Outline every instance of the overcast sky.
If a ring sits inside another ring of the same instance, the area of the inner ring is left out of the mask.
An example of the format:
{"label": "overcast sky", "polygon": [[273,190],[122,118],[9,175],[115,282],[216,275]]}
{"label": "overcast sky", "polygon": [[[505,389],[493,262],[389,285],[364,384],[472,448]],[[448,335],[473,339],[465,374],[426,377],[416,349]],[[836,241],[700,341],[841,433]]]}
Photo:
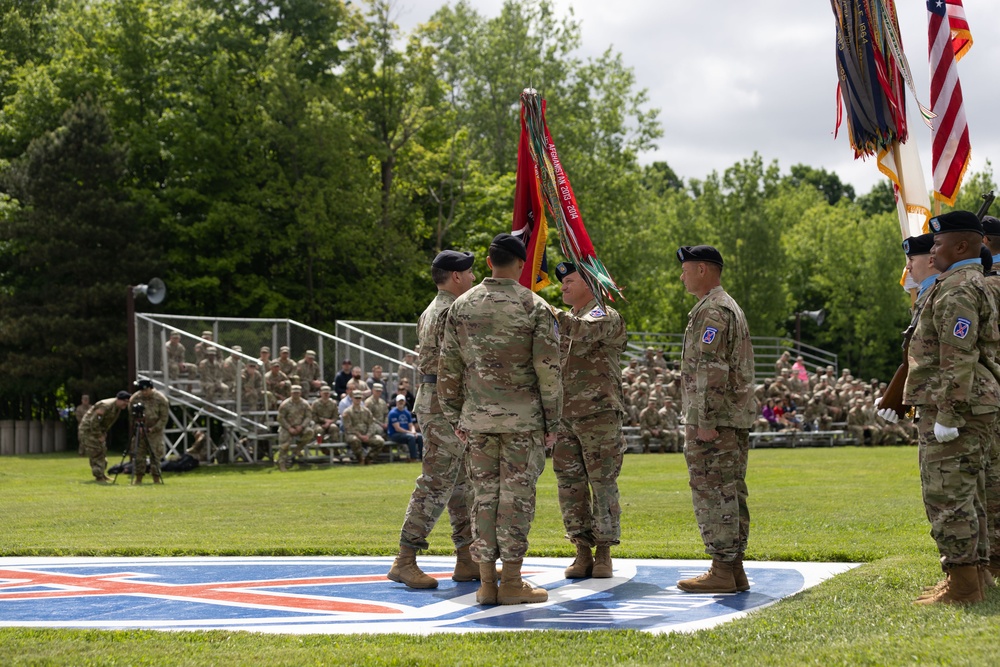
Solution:
{"label": "overcast sky", "polygon": [[[635,71],[639,86],[648,89],[651,107],[659,108],[664,135],[657,151],[641,156],[644,163],[664,159],[683,178],[702,178],[759,152],[767,162],[777,159],[784,174],[797,162],[832,170],[863,195],[882,177],[872,159],[854,161],[844,122],[837,140],[833,136],[836,113],[835,23],[829,0],[711,0],[704,2],[663,0],[553,0],[562,16],[571,5],[582,26],[581,56],[597,56],[611,45]],[[989,157],[1000,174],[1000,19],[1000,0],[965,0],[964,5],[975,45],[959,64],[972,148],[971,171],[981,171]],[[921,101],[929,107],[926,6],[922,0],[896,0],[903,42]],[[445,0],[396,0],[396,20],[405,31],[427,20]],[[911,95],[907,100],[910,132],[919,145],[927,188],[931,189],[930,132],[915,113],[916,107]],[[486,16],[496,16],[503,0],[472,0],[471,5]],[[550,102],[549,125],[558,126],[557,107]]]}

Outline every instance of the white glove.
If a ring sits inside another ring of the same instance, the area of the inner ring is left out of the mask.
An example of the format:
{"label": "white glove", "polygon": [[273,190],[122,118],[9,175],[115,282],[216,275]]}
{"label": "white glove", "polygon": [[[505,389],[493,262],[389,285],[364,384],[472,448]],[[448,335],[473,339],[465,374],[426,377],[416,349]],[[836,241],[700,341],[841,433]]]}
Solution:
{"label": "white glove", "polygon": [[939,423],[935,423],[934,430],[936,440],[940,443],[944,443],[956,439],[959,435],[959,429],[955,427],[947,427]]}
{"label": "white glove", "polygon": [[881,397],[875,400],[874,406],[876,409],[876,414],[886,421],[886,422],[894,424],[898,422],[899,417],[895,410],[890,408],[878,409],[881,402]]}

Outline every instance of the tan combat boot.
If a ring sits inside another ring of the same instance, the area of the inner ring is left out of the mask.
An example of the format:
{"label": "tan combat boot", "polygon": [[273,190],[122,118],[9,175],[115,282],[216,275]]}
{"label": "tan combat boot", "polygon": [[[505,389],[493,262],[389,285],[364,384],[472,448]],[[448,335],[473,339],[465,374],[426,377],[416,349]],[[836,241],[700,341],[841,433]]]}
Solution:
{"label": "tan combat boot", "polygon": [[734,575],[734,566],[733,562],[727,563],[714,558],[710,569],[704,574],[695,578],[677,581],[677,588],[685,592],[698,593],[735,593],[737,590]]}
{"label": "tan combat boot", "polygon": [[416,550],[412,548],[401,546],[398,554],[387,576],[390,580],[404,584],[410,588],[421,589],[432,589],[438,587],[438,581],[422,572],[416,564]]}
{"label": "tan combat boot", "polygon": [[946,585],[934,594],[922,596],[913,602],[918,605],[944,604],[965,605],[977,603],[984,600],[983,592],[980,585],[979,567],[975,565],[953,566],[949,571]]}
{"label": "tan combat boot", "polygon": [[745,571],[743,565],[743,557],[741,554],[733,563],[734,584],[735,583],[737,592],[744,592],[750,590],[750,585]]}
{"label": "tan combat boot", "polygon": [[476,600],[478,604],[485,605],[494,605],[498,604],[498,594],[497,573],[495,561],[479,563],[479,576],[481,584],[476,594]]}
{"label": "tan combat boot", "polygon": [[564,575],[566,579],[573,579],[586,578],[592,576],[592,571],[594,563],[594,559],[590,547],[586,545],[578,544],[576,546],[577,553],[573,564],[566,568]]}
{"label": "tan combat boot", "polygon": [[279,471],[282,472],[287,472],[287,464],[284,458],[279,458],[278,463]]}
{"label": "tan combat boot", "polygon": [[144,475],[140,473],[137,473],[131,482],[131,485],[139,485],[143,482],[142,481]]}
{"label": "tan combat boot", "polygon": [[613,572],[612,561],[610,553],[610,546],[597,546],[592,573],[593,578],[609,578],[613,577]]}
{"label": "tan combat boot", "polygon": [[162,478],[161,476],[157,474],[153,474],[153,483],[156,484],[163,484]]}
{"label": "tan combat boot", "polygon": [[516,561],[505,561],[502,568],[501,581],[498,591],[498,603],[502,605],[539,603],[547,601],[548,595],[544,589],[533,587],[522,580],[521,575],[522,560]]}
{"label": "tan combat boot", "polygon": [[470,551],[470,547],[467,545],[456,550],[456,563],[451,580],[458,582],[464,582],[480,580],[480,573],[478,564],[473,561]]}

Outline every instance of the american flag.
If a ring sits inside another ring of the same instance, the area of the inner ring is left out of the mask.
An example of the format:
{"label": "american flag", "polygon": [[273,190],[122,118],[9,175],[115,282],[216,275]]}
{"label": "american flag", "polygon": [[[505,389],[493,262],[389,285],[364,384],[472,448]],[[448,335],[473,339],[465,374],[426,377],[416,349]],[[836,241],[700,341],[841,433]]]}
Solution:
{"label": "american flag", "polygon": [[962,92],[957,69],[957,61],[972,47],[972,39],[961,0],[928,0],[929,24],[928,36],[929,44],[931,107],[936,116],[932,130],[932,164],[935,198],[949,205],[953,205],[970,158],[970,147],[968,127],[964,111]]}

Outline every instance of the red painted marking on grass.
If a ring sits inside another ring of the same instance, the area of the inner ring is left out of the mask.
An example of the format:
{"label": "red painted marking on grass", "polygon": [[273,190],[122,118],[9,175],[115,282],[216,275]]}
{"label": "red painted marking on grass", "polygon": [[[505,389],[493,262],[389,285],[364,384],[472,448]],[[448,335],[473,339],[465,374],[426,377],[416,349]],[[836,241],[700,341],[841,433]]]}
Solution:
{"label": "red painted marking on grass", "polygon": [[[79,575],[12,569],[0,569],[0,579],[12,580],[0,585],[0,600],[25,600],[51,598],[67,598],[109,595],[135,595],[262,606],[287,610],[304,611],[379,614],[401,614],[400,609],[371,603],[352,602],[341,599],[300,595],[292,593],[252,589],[278,587],[317,585],[335,585],[382,582],[386,580],[384,575],[340,576],[179,585],[132,579],[140,575],[128,572],[93,575]],[[32,586],[61,586],[77,588],[82,590],[29,591],[18,593],[18,589]],[[439,578],[449,577],[450,573],[437,573],[430,575]]]}

